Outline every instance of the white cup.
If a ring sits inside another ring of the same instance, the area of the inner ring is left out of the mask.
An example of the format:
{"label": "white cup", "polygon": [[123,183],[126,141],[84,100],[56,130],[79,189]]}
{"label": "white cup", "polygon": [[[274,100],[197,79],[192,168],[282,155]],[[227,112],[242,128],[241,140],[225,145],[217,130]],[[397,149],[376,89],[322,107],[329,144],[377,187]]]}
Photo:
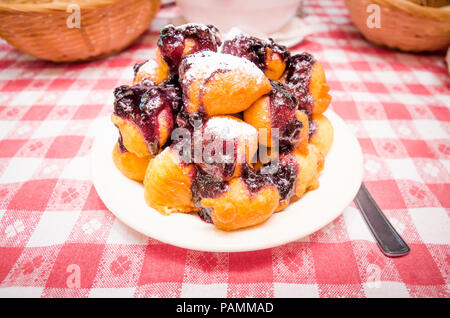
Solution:
{"label": "white cup", "polygon": [[188,22],[193,22],[207,24],[212,24],[219,28],[223,34],[228,31],[233,27],[236,27],[247,33],[254,34],[270,34],[276,32],[289,22],[294,16],[302,0],[176,0],[177,3]]}

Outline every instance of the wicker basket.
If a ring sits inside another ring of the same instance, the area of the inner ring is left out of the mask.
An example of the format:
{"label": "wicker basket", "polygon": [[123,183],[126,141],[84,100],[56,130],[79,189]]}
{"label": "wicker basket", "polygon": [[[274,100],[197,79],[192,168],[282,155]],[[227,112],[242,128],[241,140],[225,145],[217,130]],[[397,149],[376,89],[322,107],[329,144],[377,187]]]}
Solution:
{"label": "wicker basket", "polygon": [[[27,0],[2,0],[0,4],[0,37],[19,50],[39,58],[59,62],[69,62],[96,59],[118,52],[128,46],[141,34],[147,29],[151,21],[160,7],[160,0],[37,0],[33,1]],[[79,6],[80,22],[78,29],[70,16],[74,13],[73,8],[74,4]]]}
{"label": "wicker basket", "polygon": [[450,1],[448,0],[407,0],[416,3],[423,6],[439,7],[449,5],[450,3]]}
{"label": "wicker basket", "polygon": [[[449,7],[444,7],[438,8],[423,6],[407,0],[345,0],[346,5],[349,10],[350,16],[353,22],[356,26],[367,39],[377,44],[404,51],[413,52],[434,51],[447,48],[450,44],[450,12]],[[379,5],[381,9],[380,22],[380,28],[369,28],[367,25],[367,19],[370,14],[366,11],[369,4],[375,4]]]}

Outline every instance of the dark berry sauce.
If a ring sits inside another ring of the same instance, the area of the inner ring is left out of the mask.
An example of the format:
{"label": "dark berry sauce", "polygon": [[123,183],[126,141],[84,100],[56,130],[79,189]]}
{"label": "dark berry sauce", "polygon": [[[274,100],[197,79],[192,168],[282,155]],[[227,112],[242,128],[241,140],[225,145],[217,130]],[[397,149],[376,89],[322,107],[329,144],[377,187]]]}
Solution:
{"label": "dark berry sauce", "polygon": [[169,133],[173,129],[174,123],[173,113],[180,108],[181,100],[181,93],[179,88],[175,85],[167,83],[160,85],[154,85],[147,81],[144,81],[136,85],[131,86],[125,85],[117,87],[114,91],[115,100],[114,105],[114,113],[122,118],[130,120],[139,128],[147,144],[150,153],[153,155],[157,154],[160,148],[159,139],[159,124],[158,119],[160,114],[165,111],[165,120],[168,126]]}
{"label": "dark berry sauce", "polygon": [[242,170],[242,174],[241,176],[248,189],[251,193],[255,193],[257,192],[264,187],[268,185],[273,185],[273,183],[269,174],[263,174],[259,171],[255,171],[252,167],[247,164],[244,164]]}
{"label": "dark berry sauce", "polygon": [[303,128],[303,124],[297,120],[297,100],[290,90],[286,85],[276,81],[271,81],[272,89],[269,94],[270,104],[271,128],[279,128],[279,147],[284,148],[287,146],[295,145],[299,141],[301,134],[301,129]]}
{"label": "dark berry sauce", "polygon": [[172,71],[177,69],[181,60],[185,46],[185,39],[191,39],[195,43],[191,50],[191,53],[197,52],[203,50],[207,50],[216,51],[221,44],[221,42],[218,29],[212,25],[205,25],[188,24],[178,27],[169,25],[160,30],[160,37],[157,44],[161,52],[162,59],[169,65]]}
{"label": "dark berry sauce", "polygon": [[200,201],[204,198],[214,198],[218,196],[226,191],[228,187],[228,183],[203,172],[199,169],[192,184],[191,189],[192,199],[194,203],[199,209],[199,216],[208,223],[212,223],[211,212],[212,214],[212,208],[208,208],[201,205]]}
{"label": "dark berry sauce", "polygon": [[173,111],[174,115],[178,114],[181,110],[183,104],[182,99],[182,89],[176,77],[170,76],[166,81],[162,82],[159,86],[164,92],[166,100],[170,105]]}
{"label": "dark berry sauce", "polygon": [[[278,168],[276,172],[269,175],[270,179],[277,188],[279,192],[280,196],[280,200],[290,199],[294,193],[294,187],[297,177],[298,168],[295,156],[292,152],[289,152],[284,154],[280,154],[280,156],[278,159]],[[271,164],[270,162],[263,166],[263,167]]]}
{"label": "dark berry sauce", "polygon": [[192,131],[194,127],[200,126],[204,123],[206,116],[207,115],[202,112],[198,111],[190,114],[188,113],[182,108],[178,114],[176,118],[176,123],[177,127],[185,128],[190,130]]}
{"label": "dark berry sauce", "polygon": [[286,63],[288,62],[290,55],[288,49],[284,46],[276,44],[272,39],[262,40],[254,37],[241,34],[233,38],[234,39],[224,41],[221,52],[244,58],[252,62],[259,67],[262,71],[266,71],[266,66],[267,48],[278,54],[282,60]]}
{"label": "dark berry sauce", "polygon": [[[256,192],[265,186],[270,185],[275,185],[277,188],[280,196],[280,200],[290,199],[294,192],[294,187],[297,177],[297,164],[295,156],[292,152],[281,154],[276,160],[276,162],[271,162],[264,164],[260,170],[256,171],[251,167],[247,165],[247,166],[243,168],[242,177],[250,192]],[[274,165],[275,169],[272,170],[269,166]]]}
{"label": "dark berry sauce", "polygon": [[118,145],[118,148],[119,152],[124,153],[128,152],[128,151],[124,145],[123,142],[123,138],[121,133],[119,129]]}
{"label": "dark berry sauce", "polygon": [[[290,152],[279,157],[277,164],[277,168],[275,172],[270,174],[261,172],[271,163],[268,163],[261,169],[257,171],[247,164],[243,164],[241,177],[250,194],[255,194],[266,186],[276,186],[280,196],[280,201],[284,200],[288,200],[293,196],[295,189],[295,185],[298,169],[294,154]],[[191,191],[194,204],[199,208],[199,216],[208,223],[212,223],[211,213],[214,209],[205,207],[200,204],[201,199],[206,198],[214,198],[225,192],[228,188],[228,182],[219,179],[198,169],[197,175],[192,185]]]}
{"label": "dark berry sauce", "polygon": [[307,111],[308,115],[312,113],[314,102],[313,104],[313,99],[310,93],[310,86],[311,74],[312,68],[315,62],[314,57],[310,54],[305,52],[300,54],[295,55],[290,58],[290,63],[286,71],[285,80],[288,86],[292,91],[297,99],[299,109],[303,109]]}

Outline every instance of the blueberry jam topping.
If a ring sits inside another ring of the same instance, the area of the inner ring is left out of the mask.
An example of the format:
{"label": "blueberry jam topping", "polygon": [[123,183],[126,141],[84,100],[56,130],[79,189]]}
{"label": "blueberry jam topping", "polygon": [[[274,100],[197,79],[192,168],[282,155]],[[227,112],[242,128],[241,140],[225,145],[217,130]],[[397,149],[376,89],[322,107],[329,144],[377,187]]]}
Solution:
{"label": "blueberry jam topping", "polygon": [[266,59],[269,49],[275,53],[277,53],[282,60],[287,63],[290,55],[288,49],[284,46],[276,44],[272,39],[264,40],[241,34],[232,39],[224,41],[221,52],[244,58],[252,62],[256,65],[264,72],[266,68]]}
{"label": "blueberry jam topping", "polygon": [[208,207],[202,207],[200,208],[199,209],[198,214],[201,219],[207,223],[213,224],[212,215],[212,208]]}
{"label": "blueberry jam topping", "polygon": [[128,152],[128,151],[124,145],[123,142],[123,138],[121,133],[119,129],[118,145],[119,152],[124,153]]}
{"label": "blueberry jam topping", "polygon": [[290,58],[290,63],[287,69],[286,73],[285,80],[288,86],[292,91],[297,99],[299,109],[303,109],[307,111],[308,115],[312,113],[313,105],[313,99],[310,93],[310,86],[311,74],[312,68],[315,62],[314,57],[310,54],[305,52],[300,54],[295,55]]}
{"label": "blueberry jam topping", "polygon": [[270,185],[275,185],[277,188],[280,196],[280,200],[290,199],[294,192],[294,187],[297,176],[297,164],[293,153],[291,152],[285,154],[281,154],[276,163],[275,169],[270,173],[266,173],[271,170],[269,166],[275,164],[272,162],[266,163],[260,170],[256,171],[248,165],[243,168],[242,177],[250,192],[256,192],[265,186]]}
{"label": "blueberry jam topping", "polygon": [[211,214],[213,209],[202,206],[200,202],[203,198],[214,198],[226,191],[228,187],[228,183],[224,181],[218,179],[208,174],[198,171],[196,176],[192,184],[191,189],[192,198],[194,203],[199,209],[199,216],[207,222],[212,223]]}
{"label": "blueberry jam topping", "polygon": [[177,127],[186,128],[192,131],[195,126],[199,125],[203,125],[203,124],[207,115],[200,111],[199,111],[189,114],[183,109],[181,109],[176,118],[176,121]]}
{"label": "blueberry jam topping", "polygon": [[[292,152],[289,152],[284,154],[280,154],[280,156],[278,159],[278,168],[276,173],[269,175],[270,179],[277,188],[279,192],[280,196],[280,200],[290,199],[294,193],[294,186],[297,178],[297,174],[298,170],[296,161],[295,156]],[[269,163],[262,167],[269,165]]]}
{"label": "blueberry jam topping", "polygon": [[251,167],[247,165],[244,166],[242,172],[242,177],[250,192],[257,192],[265,186],[270,185],[275,185],[277,188],[280,196],[280,200],[290,199],[294,193],[294,187],[297,177],[297,164],[295,156],[292,152],[289,152],[282,154],[277,158],[275,162],[269,162],[263,165],[260,170],[256,171]]}
{"label": "blueberry jam topping", "polygon": [[174,114],[176,114],[181,110],[182,106],[182,90],[179,83],[177,79],[170,77],[170,78],[163,82],[159,85],[164,91],[165,97],[168,102],[169,102]]}
{"label": "blueberry jam topping", "polygon": [[173,114],[175,110],[180,108],[181,98],[181,94],[180,89],[176,86],[171,84],[153,85],[145,81],[133,86],[124,85],[117,87],[114,91],[115,100],[114,105],[114,113],[122,118],[130,120],[139,128],[147,144],[150,153],[154,155],[158,152],[160,147],[159,140],[160,133],[159,128],[159,123],[160,115],[164,112],[164,120],[170,133],[173,128],[174,124]]}
{"label": "blueberry jam topping", "polygon": [[286,85],[276,81],[271,81],[272,89],[269,95],[270,101],[271,128],[279,128],[279,145],[283,148],[287,146],[296,144],[299,140],[301,135],[301,129],[303,128],[303,124],[297,120],[297,100],[290,90]]}
{"label": "blueberry jam topping", "polygon": [[212,25],[187,24],[179,27],[171,25],[164,27],[160,32],[160,37],[157,43],[162,57],[172,70],[176,70],[178,67],[182,57],[185,46],[185,39],[191,39],[194,44],[189,53],[205,50],[217,51],[218,47],[221,45],[221,41],[219,37],[219,32],[217,28]]}

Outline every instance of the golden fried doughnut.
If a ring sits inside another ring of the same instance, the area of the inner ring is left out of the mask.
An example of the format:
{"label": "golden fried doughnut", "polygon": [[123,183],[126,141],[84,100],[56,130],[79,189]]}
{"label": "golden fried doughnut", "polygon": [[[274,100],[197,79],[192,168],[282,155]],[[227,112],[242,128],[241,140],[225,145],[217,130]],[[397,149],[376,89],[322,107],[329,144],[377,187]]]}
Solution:
{"label": "golden fried doughnut", "polygon": [[111,115],[111,120],[118,128],[122,137],[122,142],[127,151],[132,153],[139,157],[144,158],[151,156],[146,142],[141,132],[137,126],[131,121],[118,116],[114,114]]}
{"label": "golden fried doughnut", "polygon": [[161,57],[168,65],[172,70],[176,71],[182,58],[186,55],[205,50],[216,51],[221,44],[220,34],[217,28],[211,25],[206,25],[191,23],[178,26],[169,25],[160,30],[160,37],[158,41],[158,50]]}
{"label": "golden fried doughnut", "polygon": [[329,95],[329,87],[326,82],[326,78],[325,73],[321,64],[316,61],[311,72],[310,89],[310,93],[313,98],[314,102],[313,114],[320,114],[326,111],[331,101],[331,95]]}
{"label": "golden fried doughnut", "polygon": [[[272,147],[273,144],[277,144],[281,147],[294,145],[292,146],[306,147],[308,140],[308,119],[307,115],[297,109],[297,103],[296,99],[291,93],[289,89],[284,84],[274,81],[272,84],[272,89],[270,93],[260,98],[247,109],[244,112],[244,120],[259,130],[259,142],[266,147]],[[277,129],[277,141],[272,136],[273,129]]]}
{"label": "golden fried doughnut", "polygon": [[186,38],[184,42],[184,49],[182,54],[181,57],[183,57],[188,54],[194,53],[195,51],[195,47],[196,43],[195,40],[194,40],[190,38]]}
{"label": "golden fried doughnut", "polygon": [[279,80],[284,72],[286,67],[286,62],[280,54],[275,52],[270,48],[266,48],[266,53],[265,64],[266,68],[264,72],[267,77],[272,80]]}
{"label": "golden fried doughnut", "polygon": [[202,142],[201,146],[202,154],[201,162],[195,162],[198,167],[208,174],[214,175],[224,180],[228,180],[234,177],[240,177],[243,165],[251,165],[251,160],[257,151],[258,147],[258,133],[255,128],[241,120],[232,116],[214,116],[207,119],[202,128]]}
{"label": "golden fried doughnut", "polygon": [[183,90],[183,94],[184,110],[190,114],[197,112],[201,112],[209,116],[238,113],[245,110],[257,99],[271,90],[271,86],[269,81],[261,70],[249,61],[227,54],[218,53],[209,51],[203,51],[188,55],[182,60],[179,70],[180,80]]}
{"label": "golden fried doughnut", "polygon": [[328,107],[332,97],[328,94],[329,90],[329,86],[327,85],[324,71],[320,63],[310,54],[305,52],[291,57],[289,65],[282,77],[282,81],[286,83],[291,89],[297,98],[299,105],[299,109],[303,109],[307,111],[308,114],[319,114],[325,111]]}
{"label": "golden fried doughnut", "polygon": [[278,206],[279,196],[278,192],[275,186],[269,184],[262,187],[256,191],[250,191],[243,178],[234,178],[229,183],[228,187],[224,193],[214,198],[202,198],[201,205],[207,208],[212,208],[211,216],[214,224],[217,228],[228,231],[255,225],[265,221],[270,217]]}
{"label": "golden fried doughnut", "polygon": [[189,212],[197,210],[191,198],[191,184],[196,172],[196,170],[193,164],[186,164],[182,161],[178,152],[172,147],[168,147],[151,160],[147,168],[144,180],[144,196],[147,204],[164,214],[168,214],[176,212]]}
{"label": "golden fried doughnut", "polygon": [[[125,119],[113,114],[111,117],[112,122],[119,128],[122,138],[124,147],[129,151],[132,152],[139,157],[150,157],[156,154],[159,150],[159,146],[150,153],[148,144],[143,135],[141,130],[130,120]],[[159,128],[158,134],[154,142],[158,143],[158,145],[164,145],[168,139],[173,126],[171,122],[171,113],[167,110],[165,110],[159,114],[157,118],[157,124]]]}
{"label": "golden fried doughnut", "polygon": [[302,123],[302,129],[300,135],[300,140],[296,147],[297,150],[302,153],[307,153],[308,149],[309,137],[309,120],[308,116],[305,111],[301,110],[300,110],[296,112],[297,118],[297,120]]}
{"label": "golden fried doughnut", "polygon": [[119,147],[119,143],[116,143],[113,149],[112,155],[113,161],[120,172],[128,178],[139,182],[143,181],[148,164],[150,160],[150,157],[144,157],[142,158],[137,156],[133,153],[128,151],[122,152]]}
{"label": "golden fried doughnut", "polygon": [[294,149],[294,153],[296,160],[298,169],[295,187],[295,192],[294,197],[300,198],[306,191],[311,190],[318,188],[319,184],[318,177],[323,165],[324,156],[315,146],[310,144],[308,147],[308,151],[307,154],[299,152],[298,150]]}
{"label": "golden fried doughnut", "polygon": [[[145,79],[149,80],[156,84],[160,83],[167,79],[169,75],[169,68],[167,64],[159,57],[156,61],[154,59],[150,59],[140,64],[135,64],[134,69],[134,75],[135,73],[133,84],[137,84]],[[159,49],[156,50],[159,52]],[[157,53],[158,55],[161,53]]]}
{"label": "golden fried doughnut", "polygon": [[275,43],[272,39],[262,40],[257,38],[239,33],[229,36],[232,38],[225,40],[221,48],[221,52],[244,58],[252,62],[265,73],[268,78],[272,80],[279,80],[285,70],[290,54],[286,47]]}
{"label": "golden fried doughnut", "polygon": [[134,153],[139,157],[146,157],[156,155],[167,141],[174,127],[174,122],[173,109],[176,109],[181,101],[179,90],[177,87],[167,83],[163,85],[155,85],[147,83],[141,83],[131,86],[121,86],[115,89],[114,113],[111,117],[112,122],[117,126],[120,132],[123,146],[129,151]]}
{"label": "golden fried doughnut", "polygon": [[316,146],[319,151],[323,153],[323,155],[327,155],[332,145],[334,137],[334,130],[332,124],[326,116],[322,114],[312,115],[312,118],[314,130],[311,135],[310,143]]}

